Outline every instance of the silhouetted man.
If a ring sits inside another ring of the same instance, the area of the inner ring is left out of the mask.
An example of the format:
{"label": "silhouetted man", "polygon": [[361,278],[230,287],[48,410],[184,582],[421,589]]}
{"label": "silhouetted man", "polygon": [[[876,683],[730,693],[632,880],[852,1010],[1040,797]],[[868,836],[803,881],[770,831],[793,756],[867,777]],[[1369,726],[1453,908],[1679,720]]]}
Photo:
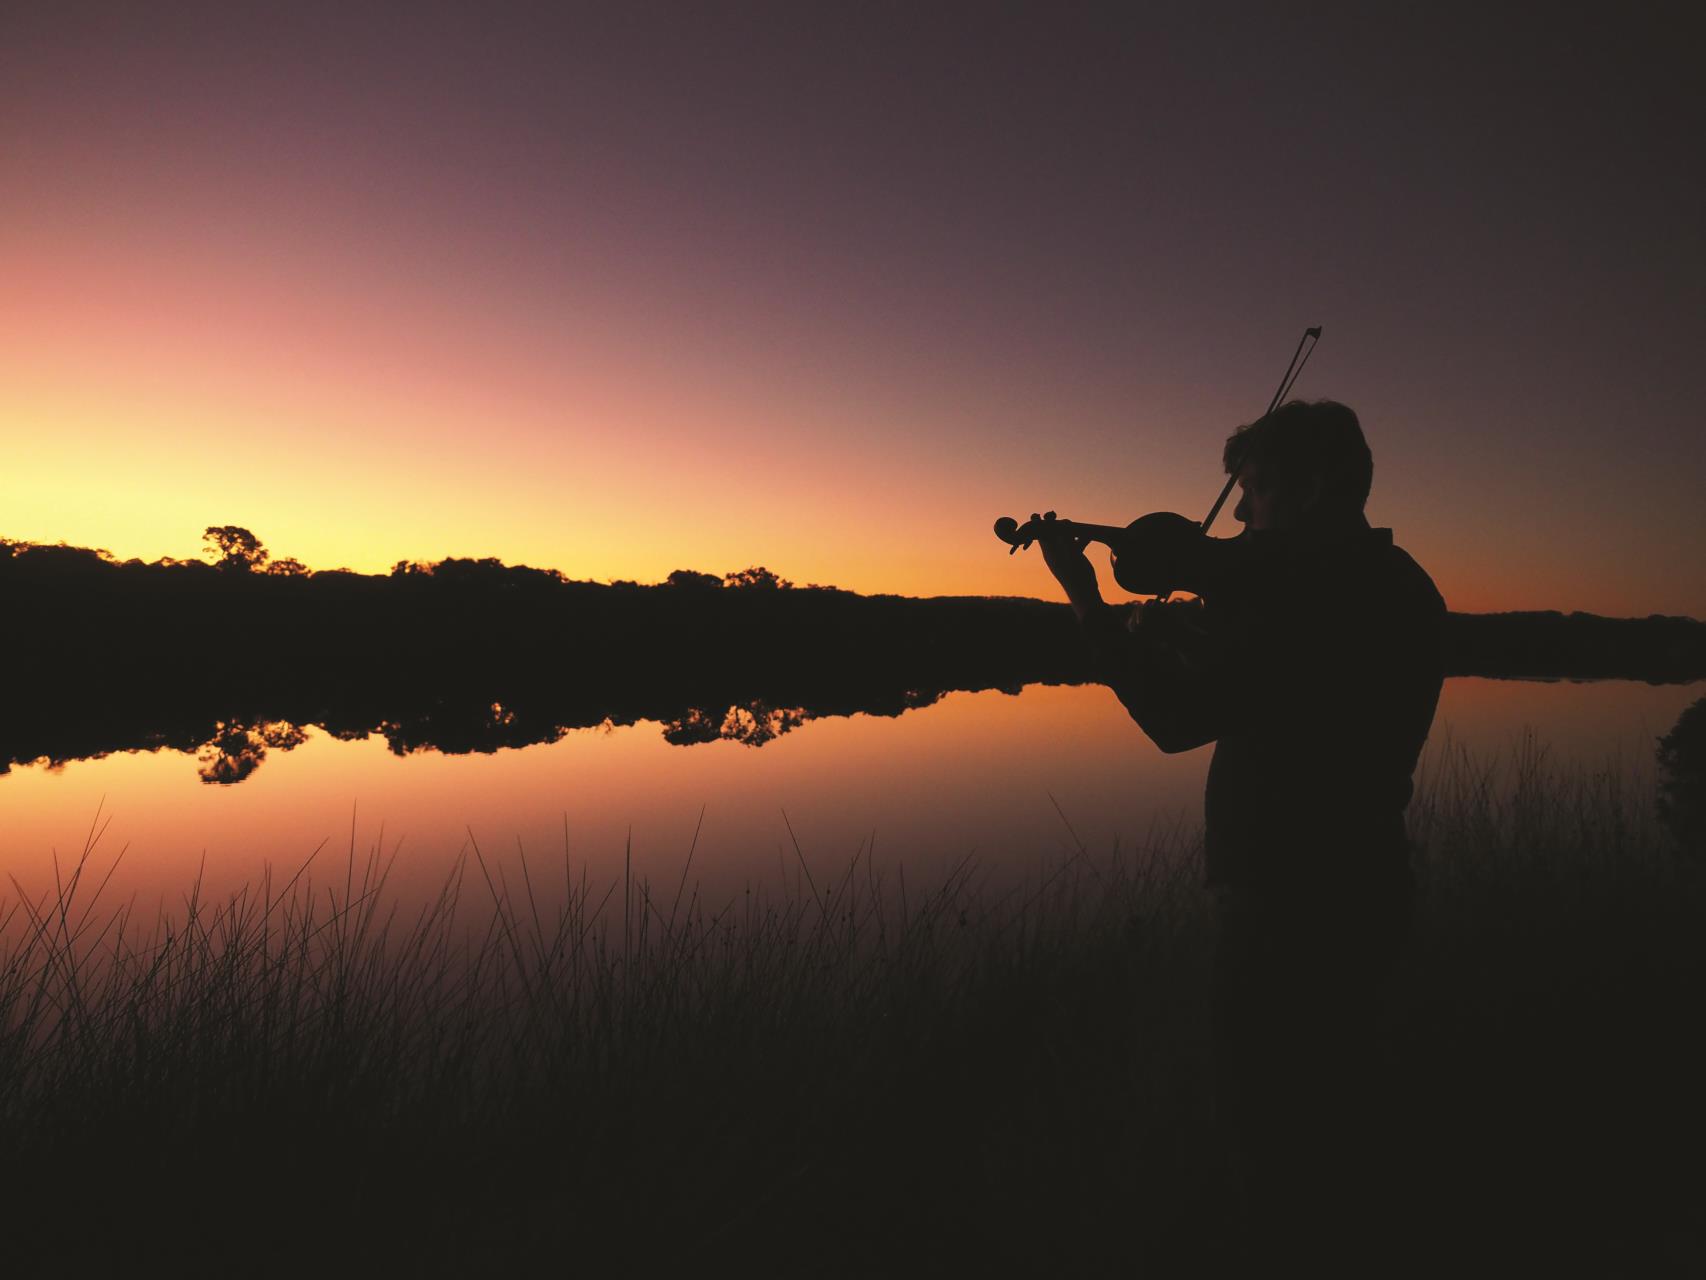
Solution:
{"label": "silhouetted man", "polygon": [[1247,1208],[1262,1240],[1333,1253],[1371,1228],[1387,1188],[1375,1176],[1387,1146],[1375,1056],[1375,1021],[1409,925],[1413,893],[1403,812],[1441,688],[1444,603],[1425,572],[1362,514],[1372,479],[1372,458],[1355,414],[1341,403],[1295,401],[1233,434],[1224,448],[1227,472],[1240,475],[1245,565],[1196,611],[1150,605],[1131,615],[1105,605],[1081,543],[1060,536],[1043,540],[1048,563],[1069,596],[1108,682],[1140,726],[1167,753],[1215,742],[1205,795],[1207,871],[1220,919],[1214,985],[1217,1094],[1221,1115],[1242,1158]]}

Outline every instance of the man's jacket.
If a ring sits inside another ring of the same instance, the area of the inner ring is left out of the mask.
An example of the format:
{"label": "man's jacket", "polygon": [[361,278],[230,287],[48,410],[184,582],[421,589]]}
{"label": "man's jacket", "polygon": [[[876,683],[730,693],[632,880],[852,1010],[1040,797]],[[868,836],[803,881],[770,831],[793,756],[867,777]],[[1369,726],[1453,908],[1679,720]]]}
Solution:
{"label": "man's jacket", "polygon": [[1113,608],[1085,620],[1101,672],[1138,724],[1166,752],[1216,743],[1204,797],[1209,883],[1224,891],[1270,896],[1403,887],[1410,881],[1403,814],[1412,792],[1412,777],[1441,692],[1444,602],[1428,576],[1385,530],[1360,526],[1331,533],[1279,531],[1250,533],[1249,569],[1206,600],[1193,625],[1176,610],[1151,608],[1128,623]]}

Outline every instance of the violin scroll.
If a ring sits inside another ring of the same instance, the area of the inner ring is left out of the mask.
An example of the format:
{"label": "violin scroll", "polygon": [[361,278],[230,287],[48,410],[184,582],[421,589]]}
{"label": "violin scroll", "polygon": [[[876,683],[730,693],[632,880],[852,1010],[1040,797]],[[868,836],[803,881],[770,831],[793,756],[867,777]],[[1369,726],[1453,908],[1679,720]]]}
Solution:
{"label": "violin scroll", "polygon": [[1085,524],[1067,520],[1057,520],[1054,512],[1050,511],[1039,517],[1035,515],[1022,524],[1011,517],[1003,516],[995,521],[994,533],[1000,540],[1009,545],[1011,555],[1021,549],[1028,549],[1044,532],[1039,526],[1046,523],[1050,531],[1108,543],[1124,531],[1114,527]]}
{"label": "violin scroll", "polygon": [[1033,514],[1031,519],[1021,524],[1011,517],[1001,517],[995,522],[994,531],[998,538],[1009,545],[1011,555],[1021,549],[1028,549],[1043,533],[1037,526],[1046,521],[1064,531],[1070,529],[1081,534],[1087,531],[1079,528],[1069,521],[1056,521],[1055,513],[1051,511],[1040,517]]}

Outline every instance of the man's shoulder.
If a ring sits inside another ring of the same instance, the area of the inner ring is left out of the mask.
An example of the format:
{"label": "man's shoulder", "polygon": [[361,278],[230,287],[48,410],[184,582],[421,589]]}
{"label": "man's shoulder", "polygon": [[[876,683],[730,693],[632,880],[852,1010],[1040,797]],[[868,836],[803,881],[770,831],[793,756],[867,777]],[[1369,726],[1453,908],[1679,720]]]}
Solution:
{"label": "man's shoulder", "polygon": [[1372,531],[1382,535],[1376,564],[1378,575],[1388,597],[1393,603],[1422,614],[1444,615],[1446,605],[1432,578],[1412,555],[1393,541],[1390,529]]}

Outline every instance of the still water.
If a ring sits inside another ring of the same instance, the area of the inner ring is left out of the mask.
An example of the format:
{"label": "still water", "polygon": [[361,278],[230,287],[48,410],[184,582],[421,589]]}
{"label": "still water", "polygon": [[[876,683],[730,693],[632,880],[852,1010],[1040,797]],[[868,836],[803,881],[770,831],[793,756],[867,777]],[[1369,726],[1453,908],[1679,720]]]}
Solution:
{"label": "still water", "polygon": [[[1142,845],[1156,825],[1197,825],[1209,748],[1166,757],[1144,738],[1106,688],[1032,685],[1015,696],[996,691],[954,694],[896,717],[858,715],[810,720],[757,748],[734,740],[671,746],[654,723],[570,732],[559,741],[484,754],[392,753],[381,736],[345,742],[310,727],[298,746],[269,752],[258,768],[234,786],[204,783],[195,756],[178,751],[122,752],[54,767],[23,765],[0,777],[0,869],[32,893],[53,887],[54,858],[75,860],[95,822],[106,824],[93,862],[103,873],[123,850],[106,899],[174,903],[200,871],[209,890],[223,893],[271,867],[287,875],[320,846],[315,874],[341,879],[349,849],[395,853],[392,885],[406,893],[435,885],[472,840],[489,859],[513,861],[518,847],[560,875],[565,847],[573,873],[597,882],[620,876],[629,857],[636,873],[673,886],[698,832],[692,876],[716,895],[798,874],[794,840],[819,876],[843,867],[864,846],[885,866],[904,863],[909,880],[937,880],[969,853],[992,875],[1032,869],[1078,840],[1097,853]],[[1650,784],[1654,743],[1706,686],[1508,681],[1462,678],[1447,681],[1429,750],[1452,742],[1484,756],[1507,752],[1529,731],[1563,764],[1618,768]]]}

